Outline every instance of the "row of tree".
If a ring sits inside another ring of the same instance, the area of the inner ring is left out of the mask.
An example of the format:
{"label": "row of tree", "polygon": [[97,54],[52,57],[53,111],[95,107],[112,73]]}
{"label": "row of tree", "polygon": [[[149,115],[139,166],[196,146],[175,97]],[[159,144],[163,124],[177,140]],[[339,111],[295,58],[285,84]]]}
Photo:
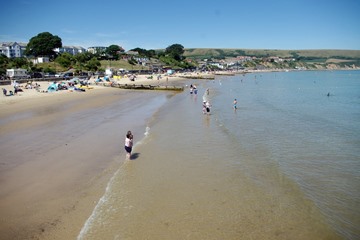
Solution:
{"label": "row of tree", "polygon": [[[62,47],[62,42],[61,37],[55,36],[48,32],[43,32],[31,38],[26,48],[25,55],[30,56],[38,57],[39,56],[47,56],[53,59],[58,57],[54,49]],[[138,48],[130,50],[133,51],[138,52],[139,56],[151,58],[162,58],[166,61],[168,61],[167,58],[180,62],[186,58],[183,55],[184,51],[184,47],[180,44],[174,44],[166,48],[164,52],[160,51],[156,52],[155,50],[149,50]],[[98,52],[94,57],[101,58],[111,60],[118,60],[120,56],[124,54],[124,49],[117,45],[110,45],[106,50],[102,52]],[[83,59],[89,58],[90,54],[83,54],[78,58]],[[69,56],[63,56],[61,62],[70,61]]]}
{"label": "row of tree", "polygon": [[[103,51],[98,51],[95,53],[86,52],[73,55],[66,53],[57,54],[54,49],[63,47],[61,38],[48,32],[43,32],[31,38],[24,53],[27,58],[19,58],[9,59],[3,55],[0,56],[0,74],[4,74],[6,72],[6,68],[27,68],[28,70],[35,71],[40,70],[46,72],[53,72],[54,70],[49,68],[47,69],[40,69],[29,61],[28,58],[44,56],[49,57],[50,61],[54,61],[64,68],[74,68],[80,71],[84,70],[89,71],[97,71],[101,66],[100,60],[118,60],[126,54],[124,49],[117,45],[111,45]],[[185,61],[185,57],[183,56],[184,48],[181,44],[173,44],[165,49],[165,51],[148,50],[140,48],[135,48],[129,51],[137,52],[139,57],[144,57],[149,59],[154,58],[159,60],[165,64],[173,67],[186,68],[191,68],[194,66]],[[137,61],[132,57],[127,57],[130,64],[137,64]]]}

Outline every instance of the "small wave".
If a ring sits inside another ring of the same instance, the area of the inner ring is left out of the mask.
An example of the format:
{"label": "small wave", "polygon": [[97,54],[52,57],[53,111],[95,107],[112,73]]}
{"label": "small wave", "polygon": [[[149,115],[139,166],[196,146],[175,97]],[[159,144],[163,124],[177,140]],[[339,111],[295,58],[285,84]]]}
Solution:
{"label": "small wave", "polygon": [[108,197],[110,194],[110,189],[115,177],[121,169],[121,166],[114,174],[108,183],[106,188],[105,193],[100,199],[94,209],[92,213],[85,223],[80,232],[77,238],[77,240],[80,240],[85,239],[85,235],[89,230],[92,224],[95,220],[98,215],[98,214],[102,213],[100,211],[100,207],[107,201]]}
{"label": "small wave", "polygon": [[150,131],[150,127],[146,127],[144,135],[147,136],[148,135]]}
{"label": "small wave", "polygon": [[[108,200],[111,196],[111,192],[113,183],[116,176],[121,172],[124,167],[128,162],[129,161],[125,161],[113,175],[107,185],[105,191],[104,195],[100,198],[93,211],[89,218],[87,219],[78,236],[77,235],[77,240],[82,240],[86,238],[86,235],[89,231],[92,225],[100,215],[101,213],[101,208]],[[135,143],[133,147],[134,151],[137,146],[142,144],[144,139],[148,136],[150,131],[150,127],[147,126],[144,134],[145,136],[146,137]]]}

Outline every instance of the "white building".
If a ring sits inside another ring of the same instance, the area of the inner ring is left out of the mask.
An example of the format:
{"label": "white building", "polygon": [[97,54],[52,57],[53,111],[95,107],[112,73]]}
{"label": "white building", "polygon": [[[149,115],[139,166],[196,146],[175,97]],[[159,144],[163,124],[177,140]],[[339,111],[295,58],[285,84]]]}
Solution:
{"label": "white building", "polygon": [[87,51],[93,54],[99,53],[103,53],[107,48],[108,47],[100,46],[95,46],[87,48]]}
{"label": "white building", "polygon": [[11,79],[17,79],[30,78],[30,76],[28,74],[26,69],[22,69],[18,68],[19,69],[7,69],[6,72],[6,76],[10,78]]}
{"label": "white building", "polygon": [[32,60],[33,63],[36,64],[41,63],[45,63],[49,62],[49,57],[39,57],[37,58]]}
{"label": "white building", "polygon": [[70,54],[75,55],[77,54],[86,52],[86,49],[82,47],[78,46],[64,46],[60,48],[55,48],[54,51],[61,54],[62,53],[66,52]]}
{"label": "white building", "polygon": [[8,57],[9,58],[13,58],[22,57],[24,56],[24,52],[27,44],[23,43],[11,42],[3,42],[1,43],[0,44],[0,54],[2,54]]}

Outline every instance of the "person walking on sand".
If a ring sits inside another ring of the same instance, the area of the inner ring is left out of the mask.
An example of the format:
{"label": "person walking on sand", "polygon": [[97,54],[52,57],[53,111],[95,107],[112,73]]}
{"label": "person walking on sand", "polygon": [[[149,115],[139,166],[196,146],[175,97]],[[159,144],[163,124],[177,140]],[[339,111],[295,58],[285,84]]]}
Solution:
{"label": "person walking on sand", "polygon": [[127,159],[130,159],[131,157],[132,148],[133,144],[133,136],[131,132],[132,131],[128,131],[126,135],[125,141],[125,145],[126,155]]}

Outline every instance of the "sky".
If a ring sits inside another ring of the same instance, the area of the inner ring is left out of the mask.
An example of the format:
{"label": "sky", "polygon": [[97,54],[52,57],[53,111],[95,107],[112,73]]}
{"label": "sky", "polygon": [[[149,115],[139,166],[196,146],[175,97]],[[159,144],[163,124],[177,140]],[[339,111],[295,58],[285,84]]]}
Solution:
{"label": "sky", "polygon": [[81,46],[85,48],[93,46],[103,46],[107,47],[114,44],[121,46],[127,51],[134,48],[153,49],[163,49],[173,44],[180,44],[186,48],[223,48],[296,50],[311,49],[339,49],[360,50],[360,0],[215,0],[91,0],[12,0],[2,5],[2,12],[0,16],[0,42],[28,42],[33,37],[43,32],[49,32],[60,37],[64,46]]}

